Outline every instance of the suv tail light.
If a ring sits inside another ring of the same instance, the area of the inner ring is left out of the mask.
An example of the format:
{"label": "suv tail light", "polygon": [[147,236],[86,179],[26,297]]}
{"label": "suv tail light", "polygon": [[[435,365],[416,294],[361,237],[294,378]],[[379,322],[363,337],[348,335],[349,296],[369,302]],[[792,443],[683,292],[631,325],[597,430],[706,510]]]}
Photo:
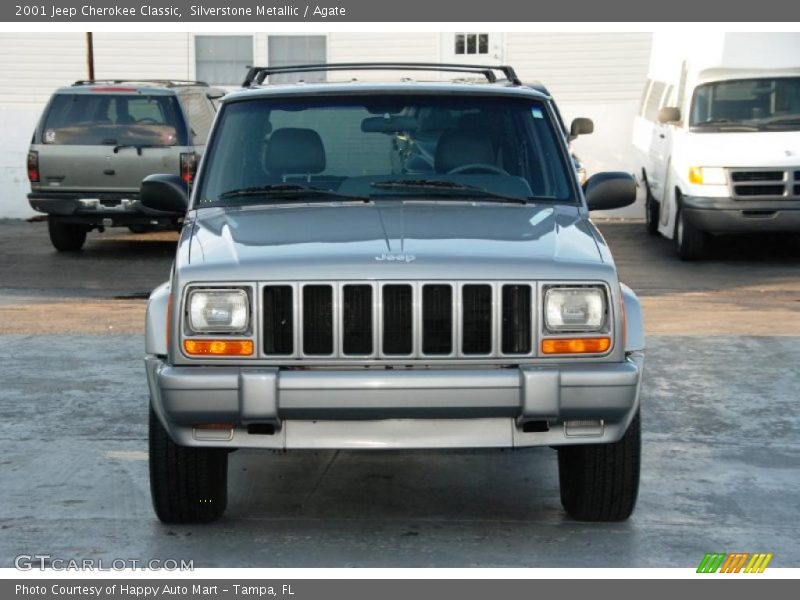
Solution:
{"label": "suv tail light", "polygon": [[182,179],[187,185],[191,185],[193,182],[197,167],[197,155],[194,153],[180,153],[180,175]]}
{"label": "suv tail light", "polygon": [[39,163],[39,156],[37,151],[30,151],[27,156],[27,170],[29,182],[36,183],[40,182]]}

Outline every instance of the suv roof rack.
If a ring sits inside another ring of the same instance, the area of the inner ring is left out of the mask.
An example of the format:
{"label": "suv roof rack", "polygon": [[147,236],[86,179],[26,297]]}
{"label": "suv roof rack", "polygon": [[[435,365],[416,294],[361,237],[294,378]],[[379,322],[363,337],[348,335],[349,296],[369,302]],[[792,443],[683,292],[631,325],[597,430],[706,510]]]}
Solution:
{"label": "suv roof rack", "polygon": [[167,87],[190,86],[205,87],[209,87],[208,83],[201,81],[169,79],[151,79],[127,78],[125,79],[104,79],[78,80],[71,85],[76,86],[83,86],[99,84],[143,83],[161,85]]}
{"label": "suv roof rack", "polygon": [[409,62],[356,62],[352,63],[328,63],[262,67],[250,66],[242,87],[251,87],[264,84],[270,75],[279,74],[324,71],[369,70],[401,70],[455,72],[482,75],[490,83],[498,82],[497,72],[501,73],[508,82],[516,86],[522,85],[513,68],[507,65],[490,65],[443,63]]}

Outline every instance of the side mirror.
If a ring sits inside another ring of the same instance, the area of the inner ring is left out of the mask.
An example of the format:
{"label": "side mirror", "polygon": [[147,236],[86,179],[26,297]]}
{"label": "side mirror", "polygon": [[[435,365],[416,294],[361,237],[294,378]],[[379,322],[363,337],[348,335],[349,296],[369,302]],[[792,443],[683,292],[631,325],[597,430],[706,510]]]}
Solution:
{"label": "side mirror", "polygon": [[675,107],[664,107],[659,110],[658,115],[658,121],[663,124],[672,123],[678,123],[681,119],[681,113],[679,108]]}
{"label": "side mirror", "polygon": [[571,124],[569,138],[571,142],[579,136],[593,133],[594,129],[594,125],[592,120],[588,118],[578,117],[573,120]]}
{"label": "side mirror", "polygon": [[156,174],[147,176],[142,182],[140,189],[140,202],[147,208],[163,212],[179,213],[184,214],[188,206],[188,195],[186,185],[179,175],[168,174]]}
{"label": "side mirror", "polygon": [[632,174],[622,172],[602,172],[591,176],[587,181],[584,187],[584,192],[589,210],[608,210],[620,208],[633,204],[636,199],[636,181]]}

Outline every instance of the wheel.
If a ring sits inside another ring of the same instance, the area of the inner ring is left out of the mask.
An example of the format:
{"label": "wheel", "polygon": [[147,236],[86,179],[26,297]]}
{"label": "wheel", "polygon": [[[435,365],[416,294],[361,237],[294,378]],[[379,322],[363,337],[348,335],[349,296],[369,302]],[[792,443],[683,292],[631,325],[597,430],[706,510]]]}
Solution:
{"label": "wheel", "polygon": [[491,164],[477,163],[458,166],[447,172],[448,175],[453,174],[482,173],[488,173],[507,176],[510,174],[506,170]]}
{"label": "wheel", "polygon": [[646,177],[643,177],[644,186],[646,195],[645,204],[646,229],[649,234],[654,235],[658,234],[658,229],[660,214],[660,205],[651,194],[648,181]]}
{"label": "wheel", "polygon": [[149,462],[151,497],[156,514],[162,522],[171,523],[211,522],[219,518],[225,510],[227,502],[227,449],[183,447],[174,443],[151,407],[149,417]]}
{"label": "wheel", "polygon": [[675,241],[677,253],[682,260],[689,261],[700,259],[704,256],[707,239],[708,234],[697,228],[685,221],[682,210],[679,208],[676,218]]}
{"label": "wheel", "polygon": [[50,239],[52,244],[58,251],[65,252],[74,252],[80,250],[84,244],[86,239],[87,231],[85,227],[78,224],[66,223],[51,215],[48,218],[48,228]]}
{"label": "wheel", "polygon": [[635,506],[638,493],[640,468],[641,438],[640,418],[638,411],[622,439],[612,444],[566,446],[558,448],[559,475],[562,505],[568,514],[576,519],[586,521],[623,521],[631,515]]}

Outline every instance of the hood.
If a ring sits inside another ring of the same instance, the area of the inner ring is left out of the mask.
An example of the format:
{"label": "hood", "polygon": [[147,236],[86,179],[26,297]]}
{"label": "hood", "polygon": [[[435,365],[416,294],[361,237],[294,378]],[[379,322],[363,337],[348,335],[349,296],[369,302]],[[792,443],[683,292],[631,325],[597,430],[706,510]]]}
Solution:
{"label": "hood", "polygon": [[800,131],[791,131],[761,132],[708,132],[704,133],[690,132],[686,133],[685,148],[687,160],[692,164],[713,167],[791,167],[800,166]]}
{"label": "hood", "polygon": [[602,239],[585,217],[574,206],[491,204],[452,201],[436,202],[389,200],[360,204],[290,204],[240,208],[208,208],[195,211],[187,265],[178,265],[183,269],[202,271],[215,270],[212,279],[271,280],[318,279],[440,279],[444,278],[489,279],[556,277],[564,275],[570,267],[593,271],[609,261]]}

